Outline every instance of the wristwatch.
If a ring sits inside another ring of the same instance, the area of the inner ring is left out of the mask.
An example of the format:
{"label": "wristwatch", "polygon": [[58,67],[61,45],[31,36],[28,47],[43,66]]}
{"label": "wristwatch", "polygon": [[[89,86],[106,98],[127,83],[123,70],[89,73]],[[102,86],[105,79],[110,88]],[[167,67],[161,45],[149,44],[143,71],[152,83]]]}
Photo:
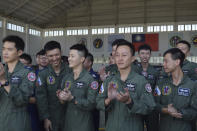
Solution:
{"label": "wristwatch", "polygon": [[6,81],[3,85],[0,81],[0,87],[8,86],[9,85],[9,81]]}

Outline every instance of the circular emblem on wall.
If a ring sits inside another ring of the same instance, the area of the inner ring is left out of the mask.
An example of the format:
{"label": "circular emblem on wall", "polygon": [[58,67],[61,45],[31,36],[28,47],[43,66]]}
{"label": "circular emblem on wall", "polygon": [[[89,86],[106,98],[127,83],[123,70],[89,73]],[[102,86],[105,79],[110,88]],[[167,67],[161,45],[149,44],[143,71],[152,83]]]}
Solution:
{"label": "circular emblem on wall", "polygon": [[81,44],[87,46],[87,39],[86,38],[82,38],[79,40],[79,44]]}
{"label": "circular emblem on wall", "polygon": [[197,45],[197,36],[193,36],[192,38],[192,42],[196,47]]}
{"label": "circular emblem on wall", "polygon": [[181,37],[179,36],[174,36],[170,38],[170,44],[172,47],[176,47],[176,43],[181,40]]}
{"label": "circular emblem on wall", "polygon": [[94,48],[98,49],[102,47],[103,46],[103,42],[102,39],[97,38],[97,39],[94,40],[93,43]]}

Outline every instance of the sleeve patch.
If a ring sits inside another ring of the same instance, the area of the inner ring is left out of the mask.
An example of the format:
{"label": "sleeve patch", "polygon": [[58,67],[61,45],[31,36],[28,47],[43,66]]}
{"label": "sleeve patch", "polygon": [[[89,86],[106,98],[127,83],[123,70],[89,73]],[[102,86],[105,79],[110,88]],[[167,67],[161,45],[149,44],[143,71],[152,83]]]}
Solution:
{"label": "sleeve patch", "polygon": [[152,91],[151,85],[149,83],[145,85],[145,88],[147,92],[151,93]]}
{"label": "sleeve patch", "polygon": [[34,82],[36,80],[36,76],[35,73],[31,72],[29,73],[28,74],[28,80]]}
{"label": "sleeve patch", "polygon": [[41,86],[42,85],[42,81],[41,80],[39,76],[36,82],[36,86]]}
{"label": "sleeve patch", "polygon": [[99,89],[99,94],[102,94],[104,91],[104,87],[102,83],[100,90]]}
{"label": "sleeve patch", "polygon": [[161,94],[161,92],[158,86],[157,85],[154,91],[154,96],[160,96]]}
{"label": "sleeve patch", "polygon": [[98,82],[97,81],[93,81],[91,84],[91,88],[95,90],[99,89],[98,88]]}

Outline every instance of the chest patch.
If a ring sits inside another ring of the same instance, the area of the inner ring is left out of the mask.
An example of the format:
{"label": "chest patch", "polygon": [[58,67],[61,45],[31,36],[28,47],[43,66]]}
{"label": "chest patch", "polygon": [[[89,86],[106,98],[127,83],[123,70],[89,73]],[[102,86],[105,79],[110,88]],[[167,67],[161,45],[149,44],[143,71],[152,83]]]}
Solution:
{"label": "chest patch", "polygon": [[126,83],[126,88],[130,91],[135,91],[136,87],[137,86],[133,83]]}
{"label": "chest patch", "polygon": [[189,96],[190,94],[190,89],[187,88],[183,88],[179,87],[178,90],[178,95],[183,96]]}
{"label": "chest patch", "polygon": [[187,70],[183,70],[184,75],[185,74],[188,74],[190,72]]}
{"label": "chest patch", "polygon": [[76,88],[82,88],[84,85],[84,83],[82,82],[77,82],[76,84]]}
{"label": "chest patch", "polygon": [[66,81],[65,83],[65,87],[66,89],[70,89],[71,87],[71,82],[70,81]]}
{"label": "chest patch", "polygon": [[164,86],[162,89],[162,95],[167,95],[171,94],[171,87],[167,86]]}
{"label": "chest patch", "polygon": [[141,74],[145,77],[149,76],[147,75],[149,74],[145,71],[142,71]]}
{"label": "chest patch", "polygon": [[118,84],[114,82],[110,82],[108,85],[108,87],[112,87],[117,89],[118,88]]}
{"label": "chest patch", "polygon": [[55,83],[55,77],[53,76],[48,76],[47,79],[47,83],[51,85]]}
{"label": "chest patch", "polygon": [[153,80],[154,78],[155,77],[151,74],[148,74],[148,79]]}
{"label": "chest patch", "polygon": [[21,81],[21,77],[17,76],[12,76],[11,81],[12,84],[19,84]]}

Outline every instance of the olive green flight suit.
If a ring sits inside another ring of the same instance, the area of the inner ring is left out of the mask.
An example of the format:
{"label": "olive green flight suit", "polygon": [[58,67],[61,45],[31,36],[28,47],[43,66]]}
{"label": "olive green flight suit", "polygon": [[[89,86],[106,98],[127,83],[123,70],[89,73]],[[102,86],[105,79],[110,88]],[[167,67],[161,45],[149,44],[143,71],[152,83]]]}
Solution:
{"label": "olive green flight suit", "polygon": [[[184,73],[184,74],[188,75],[190,79],[196,82],[197,82],[197,63],[194,63],[187,60],[186,59],[183,63],[182,69]],[[192,120],[192,131],[196,131],[196,127],[197,125],[196,120]]]}
{"label": "olive green flight suit", "polygon": [[[195,106],[197,105],[196,98],[197,100],[196,93],[196,87],[195,83],[191,80],[190,80],[188,76],[184,75],[184,76],[181,82],[178,86],[176,86],[173,84],[172,77],[166,78],[161,81],[158,81],[157,87],[155,89],[155,95],[156,93],[155,99],[156,97],[157,110],[161,112],[160,114],[160,131],[191,131],[191,127],[190,120],[194,119],[196,116],[196,111],[197,107]],[[161,113],[162,108],[167,107],[168,104],[173,104],[173,105],[183,116],[183,118],[175,118],[167,114]]]}
{"label": "olive green flight suit", "polygon": [[70,90],[72,95],[75,97],[75,101],[77,101],[77,104],[74,103],[74,100],[69,102],[66,102],[65,105],[66,105],[64,109],[66,112],[64,116],[65,117],[64,130],[65,131],[93,131],[95,130],[93,120],[93,116],[92,111],[95,107],[96,96],[98,91],[98,82],[94,80],[92,76],[89,73],[89,72],[84,69],[83,69],[79,76],[75,81],[74,78],[74,74],[72,73],[65,75],[62,81],[62,89],[66,88]]}
{"label": "olive green flight suit", "polygon": [[[156,106],[154,100],[151,87],[144,77],[138,74],[134,71],[131,71],[128,76],[127,80],[125,82],[120,79],[120,73],[116,74],[115,76],[111,76],[106,79],[103,84],[100,90],[96,100],[97,102],[97,108],[101,110],[108,111],[108,117],[106,127],[106,131],[143,131],[144,129],[144,124],[142,119],[142,115],[145,115],[151,112],[154,108]],[[130,96],[132,100],[132,104],[127,105],[124,103],[120,102],[116,100],[111,101],[110,106],[109,104],[106,108],[105,105],[105,100],[108,96],[107,95],[109,85],[113,85],[114,89],[115,87],[119,93],[120,91],[124,92],[124,88],[126,88],[129,90]]]}
{"label": "olive green flight suit", "polygon": [[62,120],[63,112],[64,114],[63,108],[56,94],[57,89],[61,89],[61,83],[63,76],[70,72],[70,70],[66,64],[65,66],[62,62],[61,65],[60,74],[58,75],[55,73],[51,65],[50,65],[46,68],[38,73],[38,76],[36,84],[37,88],[36,89],[36,93],[37,103],[39,114],[41,120],[48,119],[52,122],[52,125],[53,131],[58,131],[62,129]]}
{"label": "olive green flight suit", "polygon": [[[143,67],[142,67],[141,63],[138,63],[137,65],[136,72],[145,77],[147,81],[151,84],[152,90],[154,90],[157,79],[158,79],[159,73],[153,66],[149,64],[147,70],[148,71],[143,71]],[[158,112],[154,110],[151,114],[144,116],[144,120],[146,124],[147,130],[148,131],[158,131],[159,127],[159,114]]]}
{"label": "olive green flight suit", "polygon": [[0,131],[31,131],[30,117],[27,111],[27,106],[29,101],[29,97],[33,94],[33,85],[36,78],[35,73],[32,72],[28,69],[20,62],[18,62],[15,67],[13,72],[11,73],[8,72],[8,67],[6,64],[5,69],[6,79],[9,81],[10,91],[8,94],[4,87],[0,87]]}
{"label": "olive green flight suit", "polygon": [[184,74],[188,75],[190,79],[194,80],[192,81],[197,81],[197,63],[194,63],[187,60],[186,59],[183,63],[182,69]]}

